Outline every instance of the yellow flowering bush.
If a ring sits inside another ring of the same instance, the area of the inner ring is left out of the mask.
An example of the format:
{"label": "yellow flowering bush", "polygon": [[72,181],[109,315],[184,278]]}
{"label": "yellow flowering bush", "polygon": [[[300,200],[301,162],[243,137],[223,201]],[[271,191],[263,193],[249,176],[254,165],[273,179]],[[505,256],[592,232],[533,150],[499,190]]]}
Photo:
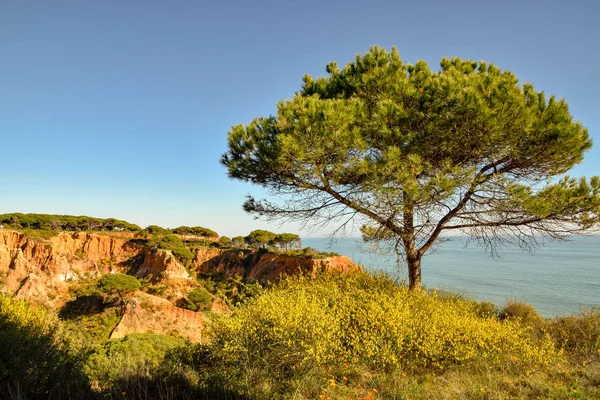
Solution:
{"label": "yellow flowering bush", "polygon": [[557,360],[559,354],[549,337],[537,338],[529,328],[515,321],[481,317],[476,304],[471,301],[449,300],[424,291],[410,291],[383,277],[374,277],[364,273],[339,275],[322,275],[314,279],[303,277],[289,277],[268,291],[237,309],[232,316],[223,316],[215,320],[211,327],[212,341],[209,345],[211,350],[232,363],[263,365],[267,368],[279,367],[289,371],[344,362],[357,363],[371,367],[391,369],[405,366],[443,369],[452,364],[462,364],[479,358],[495,365],[534,366],[546,366]]}
{"label": "yellow flowering bush", "polygon": [[0,294],[0,393],[8,394],[12,398],[42,399],[65,398],[76,398],[89,394],[88,380],[82,371],[83,357],[72,346],[58,320],[43,309],[31,307],[27,302]]}

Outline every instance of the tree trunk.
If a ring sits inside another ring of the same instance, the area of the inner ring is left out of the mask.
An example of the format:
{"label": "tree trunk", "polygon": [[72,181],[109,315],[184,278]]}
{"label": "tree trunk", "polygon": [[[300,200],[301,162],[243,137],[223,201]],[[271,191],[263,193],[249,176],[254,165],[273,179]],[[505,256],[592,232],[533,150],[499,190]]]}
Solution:
{"label": "tree trunk", "polygon": [[404,223],[402,239],[408,268],[409,278],[409,288],[412,290],[421,288],[421,261],[422,255],[417,248],[415,239],[414,218],[414,205],[409,195],[403,191],[404,207],[403,223]]}
{"label": "tree trunk", "polygon": [[409,279],[409,288],[412,290],[421,288],[421,257],[412,257],[407,255],[407,260]]}
{"label": "tree trunk", "polygon": [[404,246],[405,258],[407,265],[408,269],[409,281],[409,288],[412,290],[421,288],[421,263],[422,255],[417,248],[414,237],[407,237],[404,241]]}

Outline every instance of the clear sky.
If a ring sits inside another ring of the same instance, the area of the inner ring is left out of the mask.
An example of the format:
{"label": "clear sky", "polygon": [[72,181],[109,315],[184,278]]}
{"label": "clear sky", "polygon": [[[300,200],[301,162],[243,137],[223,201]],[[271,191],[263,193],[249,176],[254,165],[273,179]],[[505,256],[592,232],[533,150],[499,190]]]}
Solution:
{"label": "clear sky", "polygon": [[155,223],[162,226],[203,225],[226,235],[244,235],[254,228],[298,232],[297,226],[268,225],[245,214],[240,208],[247,192],[262,198],[262,189],[229,179],[217,160],[226,149],[226,135],[231,126],[273,113],[277,102],[291,97],[300,88],[302,75],[324,76],[326,62],[337,60],[341,66],[373,45],[397,46],[403,59],[410,62],[425,59],[435,69],[444,55],[487,61],[514,72],[522,81],[534,82],[536,88],[566,99],[575,118],[587,126],[596,144],[573,175],[600,175],[600,22],[600,1],[511,0],[505,1],[335,1],[65,0],[0,0],[0,212],[48,213],[114,217],[145,226]]}

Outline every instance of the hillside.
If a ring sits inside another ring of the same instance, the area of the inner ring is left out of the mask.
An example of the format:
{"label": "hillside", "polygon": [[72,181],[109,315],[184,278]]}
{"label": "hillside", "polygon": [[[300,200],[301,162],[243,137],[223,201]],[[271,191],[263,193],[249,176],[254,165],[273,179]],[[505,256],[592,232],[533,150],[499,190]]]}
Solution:
{"label": "hillside", "polygon": [[[224,292],[210,298],[211,306],[204,311],[223,312],[227,310],[226,302],[236,298],[237,287],[245,284],[264,285],[285,275],[296,274],[315,274],[319,271],[350,271],[358,268],[345,256],[323,258],[297,257],[263,251],[258,252],[245,249],[222,249],[200,246],[194,248],[180,247],[183,242],[176,237],[167,236],[151,237],[136,237],[132,234],[109,232],[59,232],[54,236],[39,240],[13,230],[0,229],[0,291],[40,304],[58,312],[69,306],[78,310],[78,318],[95,302],[102,311],[111,307],[94,292],[95,281],[107,274],[126,274],[136,277],[142,284],[140,289],[128,295],[127,301],[118,307],[116,322],[108,338],[115,338],[138,332],[174,333],[192,341],[200,341],[207,316],[201,311],[191,311],[195,306],[187,299],[192,291],[205,290],[204,286],[209,286],[215,295],[222,284],[228,281],[238,282],[229,293]],[[93,294],[80,295],[87,291]]]}

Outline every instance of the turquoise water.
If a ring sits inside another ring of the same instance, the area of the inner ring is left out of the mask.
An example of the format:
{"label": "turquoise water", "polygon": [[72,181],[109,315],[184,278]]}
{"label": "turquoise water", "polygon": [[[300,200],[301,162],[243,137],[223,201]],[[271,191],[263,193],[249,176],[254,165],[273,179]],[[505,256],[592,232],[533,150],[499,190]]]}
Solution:
{"label": "turquoise water", "polygon": [[[577,237],[568,242],[546,242],[533,254],[514,247],[500,249],[498,259],[491,258],[483,248],[474,243],[467,245],[458,238],[441,244],[433,254],[425,254],[422,263],[422,274],[423,282],[428,288],[436,287],[457,292],[478,300],[488,300],[502,306],[508,297],[523,300],[535,306],[544,317],[576,313],[581,307],[600,306],[600,237]],[[304,238],[302,246],[340,253],[349,257],[369,271],[384,271],[394,276],[402,278],[407,277],[406,268],[398,271],[394,257],[369,254],[361,249],[360,238],[339,238],[330,244],[330,239],[318,238]]]}

